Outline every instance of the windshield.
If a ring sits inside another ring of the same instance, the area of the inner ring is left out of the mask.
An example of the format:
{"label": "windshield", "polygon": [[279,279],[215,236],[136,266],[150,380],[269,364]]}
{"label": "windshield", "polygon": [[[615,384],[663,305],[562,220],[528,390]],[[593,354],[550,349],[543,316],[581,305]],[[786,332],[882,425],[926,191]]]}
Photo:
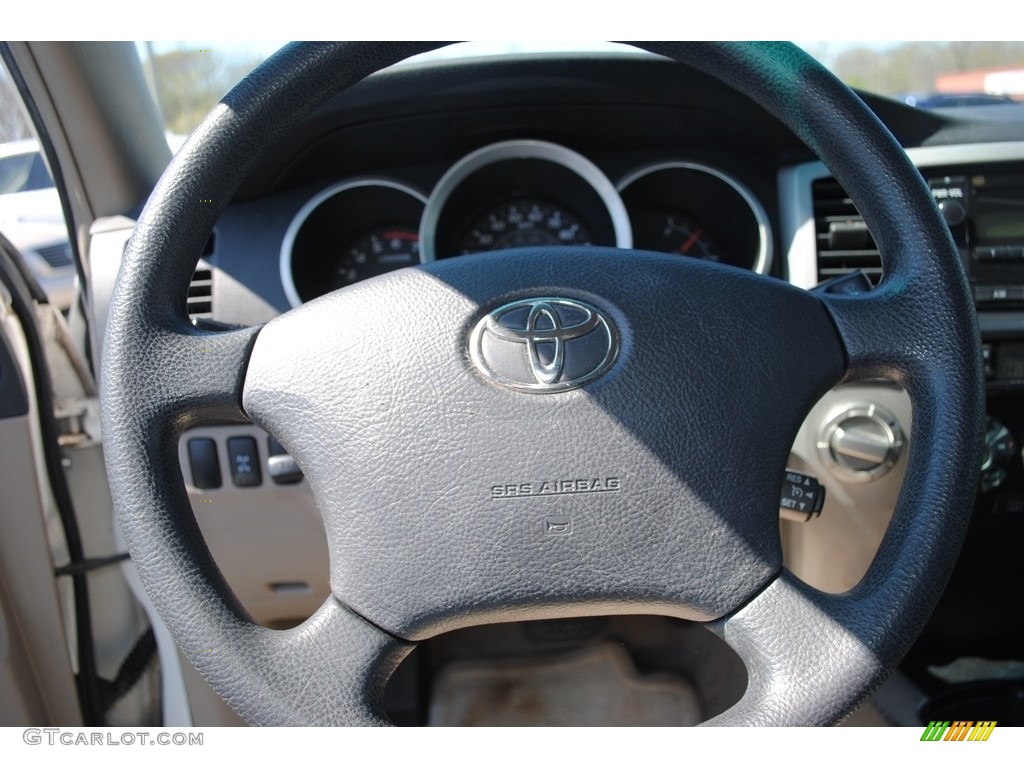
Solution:
{"label": "windshield", "polygon": [[[926,108],[1006,103],[1024,99],[1024,42],[952,42],[846,41],[838,42],[798,41],[799,45],[825,65],[850,86]],[[170,134],[188,134],[223,94],[260,62],[281,46],[284,41],[240,42],[167,41],[139,43],[139,51]],[[402,64],[432,60],[479,56],[560,52],[569,53],[615,51],[640,53],[632,47],[611,43],[554,42],[490,42],[461,43],[415,57]]]}
{"label": "windshield", "polygon": [[[1024,42],[894,41],[796,41],[802,47],[852,87],[925,108],[952,108],[1024,101]],[[165,122],[171,147],[175,150],[212,107],[238,81],[281,46],[285,41],[151,41],[137,43],[140,59]],[[400,66],[428,60],[531,53],[629,52],[646,55],[629,46],[611,43],[583,43],[578,41],[508,42],[487,41],[454,45],[412,58]],[[16,114],[14,123],[0,125],[0,141],[30,137],[26,121]],[[0,98],[13,90],[5,77],[0,79]]]}
{"label": "windshield", "polygon": [[852,87],[901,100],[923,107],[948,107],[1006,103],[1024,99],[1024,42],[999,42],[985,41],[887,42],[804,43],[803,47]]}

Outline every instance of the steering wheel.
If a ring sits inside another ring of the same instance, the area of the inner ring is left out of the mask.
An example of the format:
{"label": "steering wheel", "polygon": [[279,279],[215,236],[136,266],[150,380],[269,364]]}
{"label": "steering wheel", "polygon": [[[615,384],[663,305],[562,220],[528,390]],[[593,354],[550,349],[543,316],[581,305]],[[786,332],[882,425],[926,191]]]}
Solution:
{"label": "steering wheel", "polygon": [[[881,249],[885,279],[863,296],[813,295],[771,278],[673,256],[595,247],[522,249],[448,260],[395,272],[329,294],[258,327],[216,332],[193,328],[184,309],[185,288],[215,220],[261,151],[329,96],[392,63],[437,45],[349,43],[287,46],[237,86],[194,133],[158,183],[127,247],[111,306],[102,369],[102,412],[110,485],[130,554],[163,620],[193,664],[236,711],[252,724],[386,724],[380,703],[385,682],[415,642],[458,627],[490,622],[600,614],[655,613],[704,622],[743,658],[750,680],[741,700],[709,725],[835,724],[892,671],[922,628],[947,581],[966,531],[979,463],[983,399],[978,326],[957,252],[922,180],[894,139],[856,96],[800,50],[787,44],[658,43],[639,46],[709,73],[764,106],[822,158],[861,210]],[[302,626],[279,632],[256,626],[233,597],[204,543],[186,495],[176,447],[183,430],[199,422],[251,420],[275,435],[302,466],[322,513],[329,541],[332,595]],[[897,508],[876,558],[859,586],[841,596],[818,592],[782,568],[777,506],[785,465],[795,435],[813,403],[839,381],[881,376],[903,385],[914,403],[914,436]]]}

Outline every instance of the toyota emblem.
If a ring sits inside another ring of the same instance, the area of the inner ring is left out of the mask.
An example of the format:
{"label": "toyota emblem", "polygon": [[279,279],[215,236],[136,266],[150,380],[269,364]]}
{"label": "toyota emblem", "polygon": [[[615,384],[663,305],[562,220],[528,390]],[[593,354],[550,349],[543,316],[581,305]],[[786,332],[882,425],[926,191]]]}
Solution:
{"label": "toyota emblem", "polygon": [[541,297],[516,301],[499,307],[482,318],[473,329],[470,339],[470,357],[483,374],[494,383],[517,390],[534,393],[550,393],[567,391],[587,384],[605,373],[616,359],[619,347],[617,331],[608,317],[592,305],[573,299],[550,297]]}

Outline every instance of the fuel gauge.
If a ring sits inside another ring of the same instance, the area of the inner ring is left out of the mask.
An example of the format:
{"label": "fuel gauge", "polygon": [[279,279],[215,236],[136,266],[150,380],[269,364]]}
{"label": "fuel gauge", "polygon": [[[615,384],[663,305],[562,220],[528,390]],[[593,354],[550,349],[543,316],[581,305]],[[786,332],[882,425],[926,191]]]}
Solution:
{"label": "fuel gauge", "polygon": [[681,255],[717,262],[721,260],[722,250],[717,238],[705,225],[693,217],[677,212],[651,211],[635,215],[633,219],[633,236],[635,248]]}
{"label": "fuel gauge", "polygon": [[726,173],[713,167],[686,161],[670,161],[639,168],[620,181],[618,187],[633,226],[633,243],[635,248],[681,255],[767,274],[771,266],[772,236],[767,214],[762,204],[745,185]]}

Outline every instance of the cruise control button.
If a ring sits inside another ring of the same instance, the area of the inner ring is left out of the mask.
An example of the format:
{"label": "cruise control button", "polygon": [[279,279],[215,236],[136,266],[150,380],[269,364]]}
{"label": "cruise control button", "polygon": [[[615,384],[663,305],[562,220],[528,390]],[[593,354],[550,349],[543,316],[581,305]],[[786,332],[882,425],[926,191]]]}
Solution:
{"label": "cruise control button", "polygon": [[229,459],[233,482],[238,487],[255,487],[262,483],[258,451],[256,441],[253,437],[229,437],[227,444]]}
{"label": "cruise control button", "polygon": [[192,476],[193,485],[199,489],[213,489],[220,488],[222,484],[221,474],[215,440],[208,438],[196,438],[188,440],[187,449]]}
{"label": "cruise control button", "polygon": [[806,522],[821,514],[825,499],[825,490],[818,480],[812,476],[786,469],[780,500],[780,516],[784,519],[792,520],[798,522]]}

